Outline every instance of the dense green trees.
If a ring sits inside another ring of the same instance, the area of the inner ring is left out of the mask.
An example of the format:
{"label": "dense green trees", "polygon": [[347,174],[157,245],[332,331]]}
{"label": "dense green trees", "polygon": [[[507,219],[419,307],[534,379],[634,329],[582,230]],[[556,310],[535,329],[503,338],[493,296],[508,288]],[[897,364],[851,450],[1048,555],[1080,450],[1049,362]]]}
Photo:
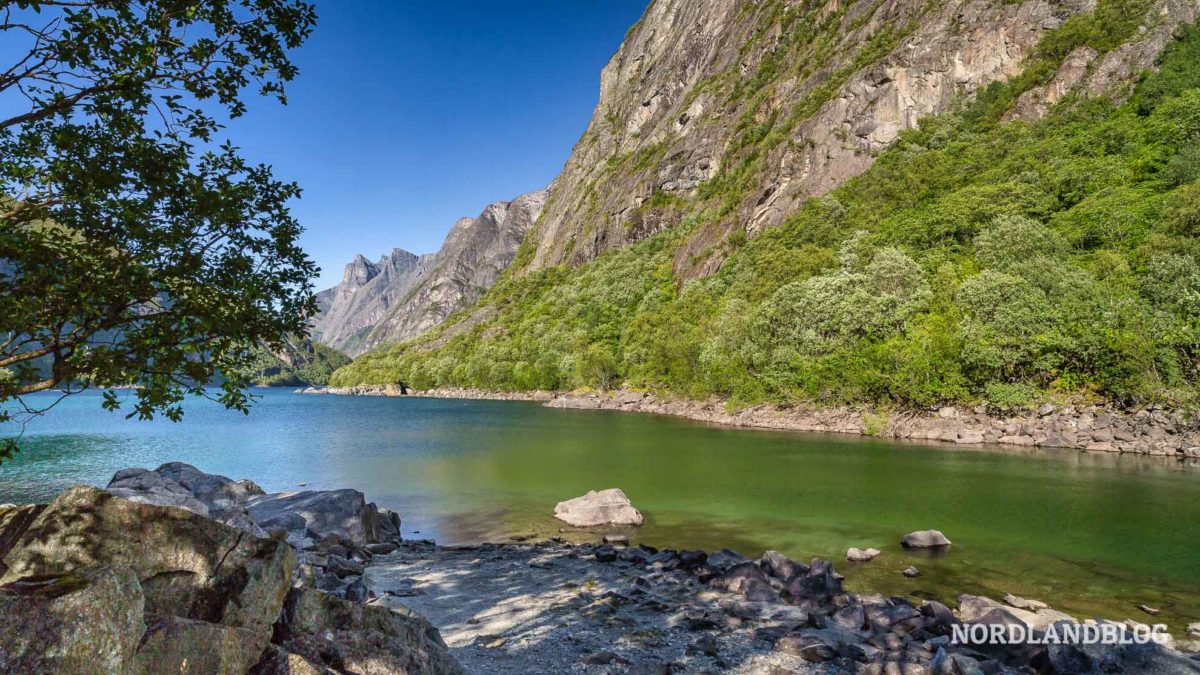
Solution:
{"label": "dense green trees", "polygon": [[[741,403],[768,400],[930,405],[952,401],[984,401],[1001,408],[1019,407],[1053,395],[1193,403],[1200,374],[1200,154],[1200,34],[1191,29],[1163,54],[1160,72],[1144,79],[1124,104],[1102,99],[1063,101],[1039,123],[1001,123],[1002,105],[1036,80],[1025,78],[995,88],[955,113],[928,120],[879,157],[872,169],[823,198],[808,200],[787,223],[736,246],[718,274],[687,282],[672,275],[672,254],[696,224],[715,215],[702,199],[681,227],[573,270],[557,269],[503,281],[484,299],[495,315],[468,330],[449,326],[433,338],[446,343],[431,350],[418,341],[367,355],[334,375],[335,383],[407,380],[421,386],[450,385],[510,389],[635,386],[699,396],[720,395]],[[1070,25],[1069,45],[1094,40],[1110,22],[1124,30],[1127,16],[1108,3],[1109,15]]]}
{"label": "dense green trees", "polygon": [[333,372],[351,362],[350,358],[341,352],[308,339],[291,338],[285,342],[281,350],[277,351],[262,347],[255,351],[253,361],[247,368],[247,376],[251,384],[258,386],[323,386],[327,384]]}

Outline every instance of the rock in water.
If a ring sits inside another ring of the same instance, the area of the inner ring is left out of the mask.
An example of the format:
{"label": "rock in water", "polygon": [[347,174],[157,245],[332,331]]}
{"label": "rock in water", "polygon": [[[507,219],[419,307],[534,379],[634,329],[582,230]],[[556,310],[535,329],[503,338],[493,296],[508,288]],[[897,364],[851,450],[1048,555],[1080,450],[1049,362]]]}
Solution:
{"label": "rock in water", "polygon": [[878,549],[870,548],[864,550],[853,547],[848,549],[846,555],[846,559],[853,562],[868,562],[882,553]]}
{"label": "rock in water", "polygon": [[576,527],[587,527],[605,525],[624,525],[639,526],[643,524],[643,516],[631,503],[627,496],[619,489],[614,488],[600,491],[589,491],[586,495],[558,503],[555,508],[555,517]]}
{"label": "rock in water", "polygon": [[914,566],[908,566],[903,572],[904,576],[911,578],[914,578],[920,576],[920,570]]}
{"label": "rock in water", "polygon": [[1016,608],[1029,611],[1036,611],[1049,608],[1046,603],[1036,600],[1024,598],[1010,594],[1005,594],[1002,599],[1004,603]]}
{"label": "rock in water", "polygon": [[952,542],[940,531],[936,530],[924,530],[912,532],[902,537],[901,544],[907,548],[933,548],[950,546]]}

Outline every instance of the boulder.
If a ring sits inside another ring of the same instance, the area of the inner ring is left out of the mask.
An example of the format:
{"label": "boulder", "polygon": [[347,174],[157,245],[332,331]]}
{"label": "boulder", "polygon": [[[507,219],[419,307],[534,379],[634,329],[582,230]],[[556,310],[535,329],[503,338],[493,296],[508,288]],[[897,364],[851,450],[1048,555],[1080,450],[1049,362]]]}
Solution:
{"label": "boulder", "polygon": [[731,549],[726,548],[714,552],[707,557],[706,564],[716,573],[720,573],[732,567],[746,563],[752,563],[751,559]]}
{"label": "boulder", "polygon": [[760,567],[769,575],[785,583],[790,581],[799,574],[807,573],[809,569],[808,565],[788,558],[778,551],[769,550],[764,553],[759,562]]}
{"label": "boulder", "polygon": [[847,550],[846,559],[853,562],[868,562],[882,553],[878,549],[870,548],[864,550],[858,548],[852,547]]}
{"label": "boulder", "polygon": [[246,629],[187,619],[169,615],[152,615],[146,617],[146,628],[127,673],[206,673],[236,675],[247,672],[259,659],[264,647],[257,633]]}
{"label": "boulder", "polygon": [[928,623],[927,627],[931,630],[943,634],[950,630],[951,626],[959,621],[952,611],[945,605],[937,601],[927,600],[921,606],[919,610],[923,616],[927,617]]}
{"label": "boulder", "polygon": [[618,555],[615,549],[609,545],[604,545],[597,548],[594,553],[595,559],[599,562],[613,562],[617,560]]}
{"label": "boulder", "polygon": [[62,576],[101,567],[130,568],[139,580],[147,614],[165,614],[246,629],[257,635],[260,650],[265,646],[288,589],[296,559],[288,545],[269,539],[260,539],[187,510],[136,503],[91,487],[77,486],[61,494],[42,511],[3,559],[8,568],[0,580],[0,585],[31,578]]}
{"label": "boulder", "polygon": [[87,572],[29,578],[4,584],[0,591],[0,673],[69,673],[106,675],[121,672],[136,650],[143,631],[143,597],[137,575],[127,567],[89,569]]}
{"label": "boulder", "polygon": [[912,532],[903,536],[900,543],[907,548],[933,548],[950,546],[951,542],[943,533],[937,530],[924,530]]}
{"label": "boulder", "polygon": [[614,488],[600,491],[589,491],[586,495],[558,503],[554,512],[555,517],[576,527],[588,527],[604,525],[620,525],[639,526],[643,524],[643,516],[631,503],[627,496],[619,489]]}
{"label": "boulder", "polygon": [[24,506],[6,505],[0,508],[0,577],[8,570],[6,565],[3,561],[8,552],[24,534],[37,515],[44,509],[44,505],[28,505]]}
{"label": "boulder", "polygon": [[921,574],[919,569],[914,566],[909,566],[902,571],[903,575],[910,578],[916,578]]}
{"label": "boulder", "polygon": [[1031,611],[1035,611],[1049,608],[1046,603],[1036,600],[1024,598],[1010,594],[1005,594],[1002,599],[1004,603],[1016,608]]}
{"label": "boulder", "polygon": [[271,645],[264,652],[261,659],[249,670],[249,675],[332,675],[337,672],[313,662],[300,655],[291,653],[275,645]]}
{"label": "boulder", "polygon": [[225,513],[242,511],[249,498],[265,494],[264,490],[256,484],[248,480],[235,481],[227,477],[203,472],[192,466],[178,461],[161,465],[155,472],[166,478],[171,479],[186,489],[199,500],[207,505],[210,511],[219,517]]}
{"label": "boulder", "polygon": [[710,582],[712,587],[721,590],[737,593],[752,601],[778,601],[779,595],[770,585],[768,577],[759,566],[752,562],[745,562],[729,568]]}
{"label": "boulder", "polygon": [[[381,513],[376,504],[366,502],[364,494],[358,490],[342,489],[326,491],[302,491],[260,495],[249,498],[247,505],[251,519],[265,527],[280,527],[289,531],[289,540],[296,534],[318,539],[329,534],[336,534],[358,545],[377,543],[394,537],[388,536],[392,531],[398,532],[398,518],[391,512]],[[304,519],[303,532],[298,532],[300,522],[297,517]]]}
{"label": "boulder", "polygon": [[1048,647],[1046,659],[1054,672],[1087,674],[1122,673],[1129,675],[1194,675],[1200,672],[1200,664],[1184,655],[1152,642],[1144,644],[1053,644]]}
{"label": "boulder", "polygon": [[787,593],[793,602],[811,607],[818,607],[827,604],[836,596],[842,595],[844,591],[841,577],[834,573],[832,563],[826,560],[814,558],[807,571],[794,577],[786,586]]}
{"label": "boulder", "polygon": [[182,508],[201,515],[209,515],[209,507],[179,483],[156,472],[140,468],[129,468],[117,472],[110,481],[107,487],[108,493],[139,503]]}
{"label": "boulder", "polygon": [[226,477],[201,471],[195,467],[181,462],[171,462],[151,471],[139,468],[124,469],[114,475],[107,488],[111,494],[142,503],[183,508],[215,519],[259,537],[268,537],[267,531],[283,530],[288,542],[297,548],[304,548],[328,533],[338,534],[356,544],[391,541],[400,539],[400,519],[397,514],[367,502],[361,491],[348,490],[291,492],[267,495],[261,487],[249,480],[236,481]]}
{"label": "boulder", "polygon": [[1036,630],[1044,630],[1053,623],[1064,621],[1076,622],[1075,618],[1056,610],[1044,607],[1033,611],[999,603],[987,597],[965,594],[958,596],[959,606],[959,619],[965,622],[974,622],[981,621],[983,617],[995,612],[1000,612],[1009,619],[1017,621]]}
{"label": "boulder", "polygon": [[389,608],[377,605],[352,603],[311,589],[293,589],[288,595],[274,641],[282,649],[311,663],[342,672],[374,673],[439,674],[453,675],[464,671],[450,655],[437,630],[421,616],[400,606]]}

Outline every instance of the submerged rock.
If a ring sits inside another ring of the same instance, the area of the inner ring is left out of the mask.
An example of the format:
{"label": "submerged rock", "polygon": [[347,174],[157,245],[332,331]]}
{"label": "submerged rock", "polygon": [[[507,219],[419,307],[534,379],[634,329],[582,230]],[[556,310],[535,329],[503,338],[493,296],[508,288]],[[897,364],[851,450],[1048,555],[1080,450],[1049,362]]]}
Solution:
{"label": "submerged rock", "polygon": [[950,546],[952,542],[939,530],[929,530],[917,531],[904,535],[901,540],[901,544],[907,548],[933,548]]}
{"label": "submerged rock", "polygon": [[1010,594],[1005,594],[1002,599],[1004,603],[1016,608],[1031,611],[1035,611],[1048,608],[1046,603],[1036,600],[1024,598]]}
{"label": "submerged rock", "polygon": [[555,508],[554,517],[576,527],[588,527],[604,525],[622,525],[639,526],[643,524],[643,516],[631,503],[627,496],[619,489],[614,488],[600,491],[589,491],[586,495],[558,503]]}
{"label": "submerged rock", "polygon": [[866,562],[871,560],[881,554],[880,550],[872,548],[862,549],[851,547],[846,554],[846,560],[854,562]]}

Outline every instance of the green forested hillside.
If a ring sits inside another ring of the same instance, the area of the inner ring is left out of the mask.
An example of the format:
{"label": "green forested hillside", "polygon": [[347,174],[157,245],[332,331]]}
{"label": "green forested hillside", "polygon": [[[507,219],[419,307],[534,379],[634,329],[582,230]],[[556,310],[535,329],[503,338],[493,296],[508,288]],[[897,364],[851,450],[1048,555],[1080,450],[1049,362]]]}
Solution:
{"label": "green forested hillside", "polygon": [[1200,35],[1192,28],[1162,54],[1160,71],[1142,80],[1128,102],[1066,99],[1037,124],[999,121],[1020,92],[1046,79],[1070,47],[1106,40],[1093,23],[1068,24],[1045,39],[1026,75],[989,89],[954,113],[927,120],[879,157],[873,168],[825,197],[807,201],[786,224],[751,238],[726,241],[733,250],[718,273],[686,284],[673,276],[672,255],[693,228],[712,216],[725,179],[713,178],[681,226],[576,269],[557,268],[503,280],[481,302],[497,312],[465,331],[451,323],[429,337],[366,355],[333,375],[334,385],[404,381],[418,388],[447,385],[520,390],[631,385],[695,396],[721,395],[740,403],[763,401],[867,402],[906,405],[985,400],[1001,409],[1059,395],[1138,401],[1192,402],[1200,372]]}
{"label": "green forested hillside", "polygon": [[305,339],[290,341],[283,353],[277,354],[264,347],[260,347],[257,351],[252,365],[251,380],[255,386],[300,386],[309,385],[322,386],[328,383],[332,372],[350,363],[350,358],[335,349]]}

